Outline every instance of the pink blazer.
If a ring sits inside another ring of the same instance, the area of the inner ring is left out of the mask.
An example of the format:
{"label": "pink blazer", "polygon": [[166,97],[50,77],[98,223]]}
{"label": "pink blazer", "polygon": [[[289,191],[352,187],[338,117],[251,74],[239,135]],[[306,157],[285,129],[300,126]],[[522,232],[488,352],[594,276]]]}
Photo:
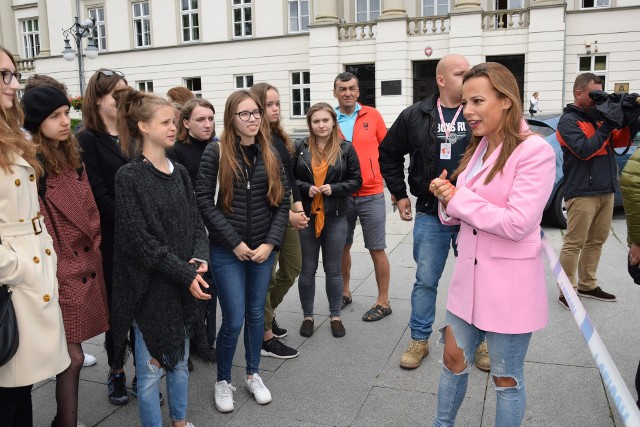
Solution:
{"label": "pink blazer", "polygon": [[[541,251],[540,223],[544,208],[552,190],[555,176],[555,155],[551,146],[540,136],[532,135],[520,144],[509,157],[502,172],[497,174],[489,184],[485,185],[484,180],[496,161],[502,147],[498,147],[485,162],[477,175],[470,179],[466,179],[469,167],[459,175],[457,182],[457,192],[448,204],[446,212],[450,219],[441,221],[447,225],[461,224],[458,239],[458,255],[448,293],[447,310],[484,331],[513,334],[533,332],[546,326],[548,313],[544,266]],[[483,138],[469,164],[473,165],[488,143]]]}

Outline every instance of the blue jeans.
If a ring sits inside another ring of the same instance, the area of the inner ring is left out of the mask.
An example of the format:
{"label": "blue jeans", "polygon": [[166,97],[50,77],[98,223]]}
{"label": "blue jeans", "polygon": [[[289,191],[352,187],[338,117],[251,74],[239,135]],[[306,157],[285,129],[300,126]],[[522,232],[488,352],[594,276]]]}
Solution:
{"label": "blue jeans", "polygon": [[[143,427],[155,427],[163,425],[159,399],[159,383],[163,374],[163,369],[150,363],[152,357],[147,348],[140,330],[138,326],[133,326],[134,335],[136,343],[135,352],[138,404],[140,419]],[[189,340],[187,337],[185,345],[185,356],[175,367],[172,371],[168,371],[166,377],[168,403],[170,416],[173,421],[181,421],[186,419],[188,396],[188,384],[189,374],[187,361],[189,354]]]}
{"label": "blue jeans", "polygon": [[315,277],[318,266],[320,248],[322,248],[323,266],[325,274],[326,292],[329,304],[330,316],[338,318],[341,314],[341,308],[343,281],[341,270],[341,261],[347,233],[347,221],[345,216],[327,215],[320,237],[316,239],[315,232],[315,216],[312,215],[307,228],[299,231],[302,256],[301,272],[298,279],[299,294],[304,317],[312,317],[314,312],[315,284]]}
{"label": "blue jeans", "polygon": [[435,316],[438,284],[445,266],[450,247],[454,248],[454,255],[457,256],[457,247],[456,243],[459,226],[450,226],[442,224],[438,216],[421,213],[416,213],[415,224],[413,232],[413,257],[417,265],[416,276],[411,298],[411,316],[409,325],[411,330],[411,338],[415,340],[426,340],[430,337]]}
{"label": "blue jeans", "polygon": [[[515,379],[516,383],[515,387],[496,387],[496,427],[517,427],[521,425],[524,416],[526,404],[526,394],[524,384],[524,361],[532,333],[516,334],[505,334],[483,331],[447,311],[445,318],[445,326],[450,324],[458,347],[463,350],[467,368],[459,374],[454,374],[443,364],[439,382],[437,414],[433,424],[434,427],[454,426],[456,416],[464,398],[468,383],[469,368],[474,362],[475,352],[479,344],[486,338],[489,355],[491,362],[491,377]],[[441,343],[445,342],[441,336]]]}
{"label": "blue jeans", "polygon": [[274,259],[274,252],[262,263],[256,263],[252,261],[240,261],[232,251],[228,251],[219,246],[213,245],[211,249],[211,269],[215,280],[222,317],[221,327],[218,333],[216,349],[217,381],[224,380],[231,384],[231,369],[239,335],[244,323],[244,338],[246,370],[248,376],[259,372],[260,356],[263,341],[264,323],[264,307]]}

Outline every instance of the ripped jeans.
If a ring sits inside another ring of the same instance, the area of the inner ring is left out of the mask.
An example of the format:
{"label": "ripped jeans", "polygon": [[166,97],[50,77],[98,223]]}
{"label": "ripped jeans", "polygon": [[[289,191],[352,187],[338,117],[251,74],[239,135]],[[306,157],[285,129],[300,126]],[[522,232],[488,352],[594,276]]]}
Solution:
{"label": "ripped jeans", "polygon": [[[135,352],[138,404],[140,420],[143,427],[155,427],[163,425],[159,399],[159,386],[164,370],[150,363],[151,358],[138,325],[133,326],[136,341]],[[177,363],[173,371],[168,371],[166,376],[167,396],[170,417],[172,421],[181,421],[186,419],[188,395],[188,384],[189,374],[187,363],[189,352],[189,341],[187,337],[185,347],[185,354],[183,360]]]}
{"label": "ripped jeans", "polygon": [[[524,361],[532,333],[516,334],[506,334],[482,331],[448,311],[445,316],[445,326],[450,324],[457,344],[463,351],[467,366],[465,370],[458,374],[454,374],[443,364],[439,382],[437,415],[433,427],[454,426],[456,415],[461,405],[467,389],[469,371],[474,362],[475,352],[479,344],[486,338],[491,364],[491,376],[501,378],[512,378],[516,380],[516,387],[496,387],[496,427],[516,427],[520,426],[524,416],[526,403],[526,396],[524,382]],[[444,343],[443,327],[441,331],[440,343]]]}

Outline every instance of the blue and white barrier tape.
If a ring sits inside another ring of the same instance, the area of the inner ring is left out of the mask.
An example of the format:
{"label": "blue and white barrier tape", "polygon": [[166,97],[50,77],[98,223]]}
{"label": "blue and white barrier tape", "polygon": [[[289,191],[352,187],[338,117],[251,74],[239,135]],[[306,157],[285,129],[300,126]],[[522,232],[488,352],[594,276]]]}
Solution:
{"label": "blue and white barrier tape", "polygon": [[588,345],[589,350],[612,397],[619,414],[627,427],[640,427],[640,412],[629,390],[623,380],[619,372],[586,311],[580,301],[548,240],[542,230],[542,249],[547,260],[573,315],[575,321]]}

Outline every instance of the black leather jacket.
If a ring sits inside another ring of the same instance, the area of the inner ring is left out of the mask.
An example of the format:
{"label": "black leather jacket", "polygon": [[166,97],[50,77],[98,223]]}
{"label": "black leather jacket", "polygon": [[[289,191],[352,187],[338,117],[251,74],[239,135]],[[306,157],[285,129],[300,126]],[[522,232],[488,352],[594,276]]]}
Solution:
{"label": "black leather jacket", "polygon": [[[355,150],[350,142],[341,141],[340,148],[340,155],[333,166],[329,165],[324,183],[331,185],[331,196],[324,196],[323,202],[326,215],[345,215],[347,208],[346,198],[358,190],[362,186],[362,181],[359,161]],[[294,160],[294,172],[297,184],[300,190],[302,201],[306,216],[310,216],[312,199],[309,195],[309,189],[314,183],[311,159],[311,153],[309,149],[308,140],[306,139],[296,142],[296,156]]]}
{"label": "black leather jacket", "polygon": [[[437,121],[436,103],[439,96],[439,91],[435,94],[405,109],[397,118],[379,147],[379,162],[382,175],[391,194],[398,200],[408,197],[405,181],[404,165],[405,155],[410,154],[408,177],[409,188],[412,194],[417,197],[416,211],[426,213],[436,213],[437,201],[428,190],[429,183],[440,174],[435,171],[438,153],[437,128]],[[471,130],[467,125],[467,141],[471,140]]]}

